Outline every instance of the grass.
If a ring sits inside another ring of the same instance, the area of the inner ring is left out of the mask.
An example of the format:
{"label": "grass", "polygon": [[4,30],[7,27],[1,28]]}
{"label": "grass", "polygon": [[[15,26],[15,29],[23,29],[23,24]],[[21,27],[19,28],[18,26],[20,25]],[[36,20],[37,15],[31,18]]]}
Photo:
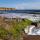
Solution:
{"label": "grass", "polygon": [[10,30],[14,37],[15,36],[16,37],[20,35],[22,31],[22,29],[23,29],[29,25],[30,25],[32,21],[28,20],[29,19],[24,19],[24,21],[19,22],[15,21],[17,22],[12,22],[13,28],[10,29],[12,30]]}
{"label": "grass", "polygon": [[13,37],[15,38],[19,38],[20,34],[21,36],[22,29],[23,29],[29,25],[30,25],[32,21],[28,20],[29,19],[25,19],[20,22],[15,21],[11,20],[13,21],[8,21],[8,25],[9,23],[11,27],[9,31],[7,30],[6,30],[0,26],[0,34],[3,38],[4,37],[8,34],[8,32],[12,33]]}
{"label": "grass", "polygon": [[2,38],[2,39],[6,37],[8,33],[4,28],[0,27],[0,38]]}

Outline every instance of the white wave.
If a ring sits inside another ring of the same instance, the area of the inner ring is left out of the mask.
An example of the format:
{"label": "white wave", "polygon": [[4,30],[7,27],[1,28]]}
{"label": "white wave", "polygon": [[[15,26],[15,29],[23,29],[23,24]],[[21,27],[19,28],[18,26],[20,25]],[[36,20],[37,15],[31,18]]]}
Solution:
{"label": "white wave", "polygon": [[40,14],[33,14],[21,13],[8,13],[6,14],[0,14],[0,16],[3,16],[9,18],[18,18],[16,17],[22,18],[26,18],[32,21],[39,21],[40,19]]}

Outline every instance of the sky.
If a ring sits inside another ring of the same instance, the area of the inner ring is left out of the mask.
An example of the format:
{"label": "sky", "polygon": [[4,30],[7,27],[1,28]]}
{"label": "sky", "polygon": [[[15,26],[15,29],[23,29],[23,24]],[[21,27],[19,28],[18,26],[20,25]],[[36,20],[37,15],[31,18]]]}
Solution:
{"label": "sky", "polygon": [[40,9],[40,0],[0,0],[0,7],[7,7],[19,9]]}

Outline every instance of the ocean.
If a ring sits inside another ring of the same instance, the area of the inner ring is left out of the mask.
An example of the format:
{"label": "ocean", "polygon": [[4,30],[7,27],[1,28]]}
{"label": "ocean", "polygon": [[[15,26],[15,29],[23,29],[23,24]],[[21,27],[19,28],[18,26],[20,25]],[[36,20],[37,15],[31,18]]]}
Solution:
{"label": "ocean", "polygon": [[0,12],[1,14],[6,12],[7,13],[27,13],[31,14],[35,12],[40,12],[40,10],[0,10]]}
{"label": "ocean", "polygon": [[[3,11],[0,10],[0,16],[6,17],[9,18],[18,18],[16,17],[21,18],[26,18],[33,21],[38,20],[39,22],[40,18],[40,10],[9,10],[5,11],[7,10]],[[34,12],[39,12],[39,14],[37,13],[35,14]]]}

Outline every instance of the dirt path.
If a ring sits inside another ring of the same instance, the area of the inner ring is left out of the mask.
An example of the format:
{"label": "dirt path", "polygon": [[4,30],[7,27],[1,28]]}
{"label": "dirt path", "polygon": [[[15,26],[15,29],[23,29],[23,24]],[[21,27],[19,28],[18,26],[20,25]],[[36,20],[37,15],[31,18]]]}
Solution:
{"label": "dirt path", "polygon": [[40,40],[40,36],[35,35],[37,36],[29,36],[27,35],[23,37],[23,40]]}

